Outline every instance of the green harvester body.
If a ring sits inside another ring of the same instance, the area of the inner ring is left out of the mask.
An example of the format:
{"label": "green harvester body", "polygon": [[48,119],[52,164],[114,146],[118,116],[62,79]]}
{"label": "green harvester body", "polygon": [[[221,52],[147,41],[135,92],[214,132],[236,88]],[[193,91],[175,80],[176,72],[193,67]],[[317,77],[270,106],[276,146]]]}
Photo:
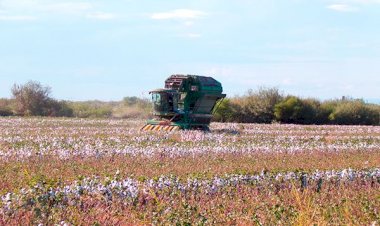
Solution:
{"label": "green harvester body", "polygon": [[165,89],[157,89],[150,92],[152,96],[153,112],[155,119],[148,120],[146,125],[141,129],[148,131],[154,130],[155,131],[162,130],[169,131],[181,129],[195,129],[208,130],[212,118],[212,114],[216,107],[217,102],[227,95],[222,94],[223,90],[221,83],[210,77],[194,75],[171,75],[165,82]]}

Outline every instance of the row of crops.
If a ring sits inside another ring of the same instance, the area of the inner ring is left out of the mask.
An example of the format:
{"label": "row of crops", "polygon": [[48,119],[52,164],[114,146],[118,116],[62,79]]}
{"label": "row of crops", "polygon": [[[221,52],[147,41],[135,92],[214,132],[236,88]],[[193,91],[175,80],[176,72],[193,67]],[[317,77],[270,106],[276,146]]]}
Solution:
{"label": "row of crops", "polygon": [[380,220],[380,126],[317,126],[216,123],[211,125],[212,132],[191,131],[143,133],[138,130],[145,122],[130,120],[99,120],[32,118],[0,118],[0,224],[17,225],[21,223],[32,224],[65,225],[92,224],[109,225],[132,224],[193,224],[197,225],[232,224],[256,224],[260,225],[283,224],[377,224]]}

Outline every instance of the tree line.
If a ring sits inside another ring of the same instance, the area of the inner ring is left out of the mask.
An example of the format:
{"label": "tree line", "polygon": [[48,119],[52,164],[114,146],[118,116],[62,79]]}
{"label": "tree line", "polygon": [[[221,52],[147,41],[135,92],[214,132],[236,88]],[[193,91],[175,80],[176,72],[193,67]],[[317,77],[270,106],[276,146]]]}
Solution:
{"label": "tree line", "polygon": [[10,99],[0,99],[0,116],[37,116],[60,117],[94,118],[109,118],[113,117],[118,118],[147,118],[149,115],[151,105],[149,100],[136,97],[126,97],[121,101],[113,101],[109,102],[97,101],[59,101],[51,97],[51,88],[35,81],[30,81],[21,85],[16,84],[11,88],[12,98]]}
{"label": "tree line", "polygon": [[[214,121],[225,122],[258,123],[271,123],[275,122],[301,124],[329,124],[352,125],[380,125],[380,105],[366,103],[362,100],[343,97],[341,99],[321,101],[313,98],[302,98],[291,95],[284,95],[276,88],[260,88],[256,90],[249,90],[245,95],[222,99],[217,105],[218,107],[214,113]],[[11,88],[12,95],[12,99],[0,99],[0,116],[39,116],[62,117],[97,118],[146,118],[150,117],[152,111],[150,101],[147,99],[135,97],[126,97],[121,101],[106,102],[98,101],[58,101],[51,97],[51,88],[35,81],[30,81],[21,85],[16,84]]]}
{"label": "tree line", "polygon": [[245,95],[236,97],[223,99],[215,113],[215,120],[223,122],[261,123],[269,123],[276,122],[298,124],[317,124],[360,125],[380,125],[380,105],[367,103],[361,99],[356,99],[344,97],[340,99],[322,101],[311,98],[302,98],[291,95],[284,95],[276,88],[259,88],[257,91],[249,90]]}

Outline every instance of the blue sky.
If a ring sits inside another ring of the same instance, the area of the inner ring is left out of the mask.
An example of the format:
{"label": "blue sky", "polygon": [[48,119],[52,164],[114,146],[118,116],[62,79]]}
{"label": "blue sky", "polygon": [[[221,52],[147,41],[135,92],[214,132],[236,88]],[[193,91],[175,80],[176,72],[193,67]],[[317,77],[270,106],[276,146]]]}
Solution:
{"label": "blue sky", "polygon": [[165,78],[174,73],[197,74],[212,76],[221,81],[227,94],[233,96],[261,86],[277,87],[284,92],[305,97],[316,97],[322,99],[350,96],[369,100],[380,99],[380,0],[181,0],[114,0],[110,1],[90,0],[0,0],[0,97],[10,97],[10,89],[14,83],[23,83],[29,80],[35,80],[52,87],[54,97],[58,99],[81,100],[95,99],[104,100],[119,100],[126,96],[146,96],[149,90],[162,87]]}

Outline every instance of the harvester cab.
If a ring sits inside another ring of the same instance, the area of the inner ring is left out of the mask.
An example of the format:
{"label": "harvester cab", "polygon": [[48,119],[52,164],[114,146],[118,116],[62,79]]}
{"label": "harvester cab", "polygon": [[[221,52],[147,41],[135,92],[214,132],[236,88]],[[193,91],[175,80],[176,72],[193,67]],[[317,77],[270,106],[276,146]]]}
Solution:
{"label": "harvester cab", "polygon": [[166,79],[164,89],[157,89],[150,92],[152,96],[153,111],[154,119],[148,120],[146,125],[141,129],[144,131],[158,131],[162,130],[167,131],[173,131],[183,129],[195,129],[208,130],[212,117],[212,113],[217,107],[216,105],[218,101],[226,96],[223,92],[221,83],[210,77],[191,75],[173,75]]}

